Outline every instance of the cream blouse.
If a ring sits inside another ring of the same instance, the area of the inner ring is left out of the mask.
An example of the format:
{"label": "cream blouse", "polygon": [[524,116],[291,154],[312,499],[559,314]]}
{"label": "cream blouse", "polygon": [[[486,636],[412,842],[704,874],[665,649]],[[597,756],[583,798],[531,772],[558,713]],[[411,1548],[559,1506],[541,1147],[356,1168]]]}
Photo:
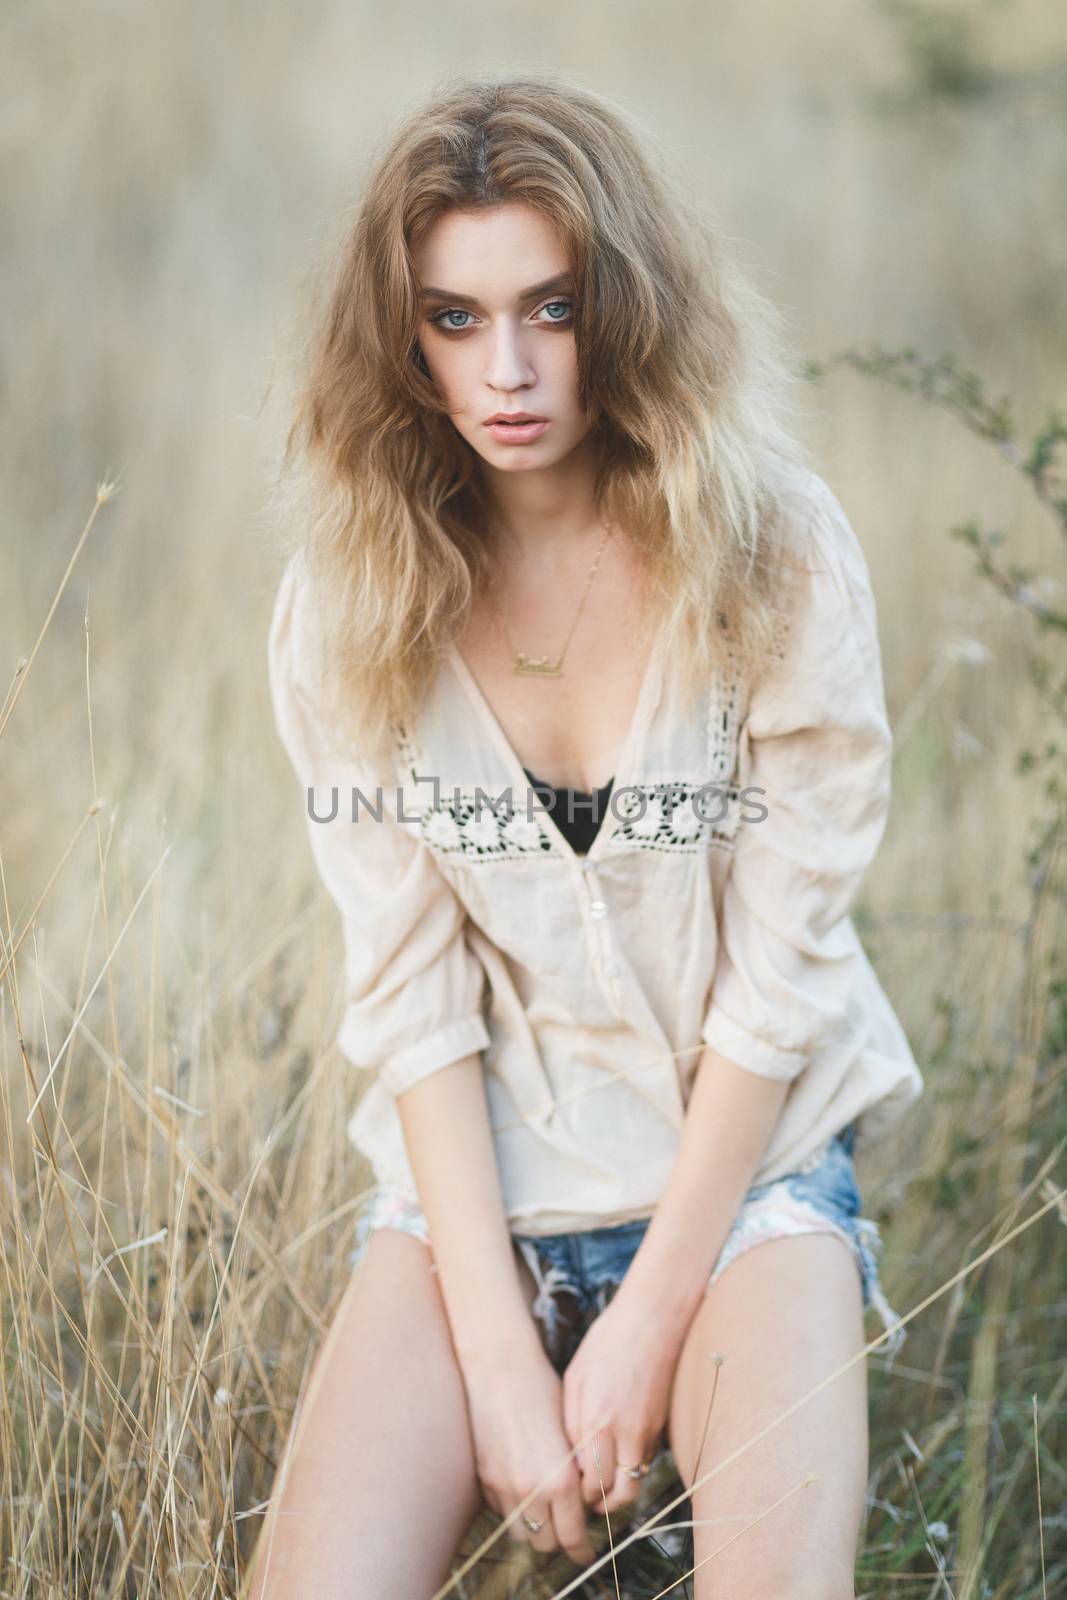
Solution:
{"label": "cream blouse", "polygon": [[269,633],[269,678],[278,730],[297,775],[314,860],[343,920],[345,1005],[336,1045],[367,1078],[347,1133],[372,1164],[378,1184],[418,1201],[394,1097],[472,1051],[482,1059],[505,1211],[513,1230],[537,1234],[613,1224],[652,1214],[676,1156],[688,1094],[705,1044],[752,1073],[790,1083],[782,1111],[752,1182],[769,1182],[817,1157],[834,1133],[856,1119],[856,1153],[873,1144],[922,1092],[923,1082],[901,1025],[867,958],[848,913],[884,832],[890,795],[891,736],[884,699],[876,612],[865,555],[834,493],[816,473],[791,467],[784,492],[804,556],[783,642],[756,684],[746,689],[732,671],[718,672],[698,705],[681,701],[655,643],[604,816],[588,856],[577,855],[540,801],[459,650],[448,650],[414,726],[397,730],[395,770],[378,771],[334,755],[316,700],[316,621],[297,555],[285,567]]}

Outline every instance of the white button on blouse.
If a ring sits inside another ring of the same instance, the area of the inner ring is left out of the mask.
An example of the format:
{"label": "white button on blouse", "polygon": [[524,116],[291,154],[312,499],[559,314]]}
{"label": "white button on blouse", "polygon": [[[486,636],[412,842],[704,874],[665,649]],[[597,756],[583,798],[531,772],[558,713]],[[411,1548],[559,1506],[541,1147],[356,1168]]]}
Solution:
{"label": "white button on blouse", "polygon": [[[652,1214],[672,1166],[694,1074],[706,1044],[753,1074],[789,1081],[788,1096],[753,1182],[767,1182],[797,1168],[854,1120],[857,1152],[876,1140],[922,1093],[922,1079],[901,1025],[865,954],[849,911],[883,835],[889,803],[891,750],[874,601],[863,551],[835,495],[816,473],[791,468],[784,495],[807,551],[782,651],[752,685],[719,672],[698,706],[682,701],[655,644],[603,817],[588,855],[580,858],[532,792],[521,763],[456,647],[450,647],[412,728],[397,730],[395,769],[337,759],[316,698],[316,618],[298,556],[289,561],[278,592],[269,637],[269,676],[278,729],[296,772],[315,864],[341,915],[346,1003],[336,1044],[367,1079],[348,1129],[382,1184],[417,1199],[394,1098],[422,1078],[475,1051],[481,1054],[506,1212],[514,1229],[540,1234],[605,1225]],[[353,785],[370,797],[382,786],[382,820],[348,805]],[[316,816],[331,816],[330,789],[340,791],[335,820],[316,822],[305,803],[314,788]],[[510,802],[493,807],[477,800],[477,788]]]}

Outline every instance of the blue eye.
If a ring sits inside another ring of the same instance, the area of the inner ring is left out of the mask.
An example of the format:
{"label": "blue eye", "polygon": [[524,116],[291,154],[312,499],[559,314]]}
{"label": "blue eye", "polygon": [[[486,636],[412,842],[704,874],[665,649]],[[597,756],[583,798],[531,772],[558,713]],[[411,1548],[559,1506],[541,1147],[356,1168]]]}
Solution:
{"label": "blue eye", "polygon": [[[444,317],[465,316],[470,316],[470,313],[460,308],[447,308],[430,319],[437,325],[444,328],[446,325],[443,321]],[[460,325],[455,331],[461,331],[464,325]],[[448,327],[455,327],[455,324],[449,324]]]}
{"label": "blue eye", "polygon": [[[459,323],[445,320],[455,318],[471,318],[471,313],[462,308],[455,307],[449,308],[445,307],[428,319],[445,334],[467,331],[471,322]],[[561,310],[561,315],[548,317],[549,322],[556,325],[565,325],[573,312],[573,302],[567,299],[560,299],[547,302],[539,309],[548,313],[553,307]]]}

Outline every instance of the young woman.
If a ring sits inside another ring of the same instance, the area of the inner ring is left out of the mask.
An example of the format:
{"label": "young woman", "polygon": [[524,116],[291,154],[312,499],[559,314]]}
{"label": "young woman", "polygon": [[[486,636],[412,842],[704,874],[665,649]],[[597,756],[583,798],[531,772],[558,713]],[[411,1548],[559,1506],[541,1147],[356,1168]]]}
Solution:
{"label": "young woman", "polygon": [[895,1323],[877,1279],[878,1228],[861,1214],[852,1149],[872,1146],[923,1087],[901,1026],[862,950],[848,912],[886,824],[891,764],[875,608],[862,549],[834,493],[807,464],[786,423],[790,373],[777,318],[607,102],[554,76],[452,81],[405,123],[380,160],[339,260],[289,448],[301,528],[279,588],[270,637],[270,678],[279,731],[301,781],[314,860],[344,922],[346,1004],[337,1045],[368,1078],[348,1131],[375,1168],[375,1200],[360,1224],[353,1274],[290,1438],[257,1554],[253,1600],[309,1595],[422,1600],[438,1590],[478,1509],[511,1516],[510,1537],[592,1562],[594,1524],[635,1497],[658,1450],[670,1448],[693,1505],[697,1597],[850,1596],[868,1458],[863,1310]]}

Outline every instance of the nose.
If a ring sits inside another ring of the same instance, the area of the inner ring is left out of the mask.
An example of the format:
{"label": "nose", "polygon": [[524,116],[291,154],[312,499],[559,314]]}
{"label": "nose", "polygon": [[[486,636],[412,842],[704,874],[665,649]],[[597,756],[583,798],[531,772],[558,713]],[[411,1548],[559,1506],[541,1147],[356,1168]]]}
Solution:
{"label": "nose", "polygon": [[525,352],[522,339],[516,326],[509,318],[502,318],[491,333],[488,364],[485,376],[489,388],[507,393],[531,385],[535,380],[535,375]]}

